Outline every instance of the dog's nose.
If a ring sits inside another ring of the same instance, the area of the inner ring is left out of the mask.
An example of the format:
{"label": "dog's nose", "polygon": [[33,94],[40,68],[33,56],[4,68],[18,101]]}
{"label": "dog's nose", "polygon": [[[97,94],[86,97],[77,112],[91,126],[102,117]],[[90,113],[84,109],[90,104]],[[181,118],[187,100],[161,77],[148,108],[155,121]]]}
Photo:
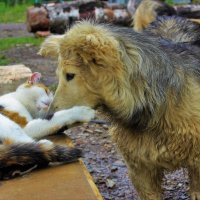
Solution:
{"label": "dog's nose", "polygon": [[57,109],[57,107],[54,107],[53,103],[53,101],[50,105],[48,110],[45,116],[44,115],[44,119],[49,120],[51,120],[54,115],[55,111],[56,113],[55,109]]}

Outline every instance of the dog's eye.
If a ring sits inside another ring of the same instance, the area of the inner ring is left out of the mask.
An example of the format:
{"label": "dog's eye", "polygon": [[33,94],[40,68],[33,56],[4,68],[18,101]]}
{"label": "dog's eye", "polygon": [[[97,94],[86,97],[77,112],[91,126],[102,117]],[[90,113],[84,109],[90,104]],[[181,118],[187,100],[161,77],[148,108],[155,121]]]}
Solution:
{"label": "dog's eye", "polygon": [[66,80],[68,81],[72,80],[75,76],[75,74],[71,73],[67,73],[66,76]]}

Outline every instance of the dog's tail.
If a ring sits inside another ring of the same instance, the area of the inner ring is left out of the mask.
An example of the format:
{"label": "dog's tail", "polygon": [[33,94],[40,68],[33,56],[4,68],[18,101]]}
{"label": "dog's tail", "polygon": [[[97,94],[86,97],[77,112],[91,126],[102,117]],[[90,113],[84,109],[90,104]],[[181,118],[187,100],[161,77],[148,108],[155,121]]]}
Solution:
{"label": "dog's tail", "polygon": [[74,148],[68,148],[60,145],[56,145],[52,143],[44,143],[36,142],[34,143],[28,143],[5,145],[0,145],[0,168],[3,168],[8,167],[12,165],[18,165],[39,164],[43,164],[51,162],[71,162],[77,160],[80,156],[81,158],[81,150]]}

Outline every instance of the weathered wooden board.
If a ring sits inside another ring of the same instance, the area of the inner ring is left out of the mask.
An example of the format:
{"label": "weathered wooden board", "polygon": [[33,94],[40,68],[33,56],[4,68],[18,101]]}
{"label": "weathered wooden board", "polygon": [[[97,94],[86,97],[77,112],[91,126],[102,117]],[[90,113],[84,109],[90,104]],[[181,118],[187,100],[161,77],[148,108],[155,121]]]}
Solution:
{"label": "weathered wooden board", "polygon": [[[0,183],[0,192],[1,190],[0,200],[29,200],[27,199],[36,200],[104,200],[101,196],[89,173],[81,160],[75,163],[58,166],[54,166],[47,168],[31,172],[23,177],[17,178],[12,180],[4,181]],[[54,136],[52,140],[57,143],[64,144],[72,145],[70,139],[65,136]]]}

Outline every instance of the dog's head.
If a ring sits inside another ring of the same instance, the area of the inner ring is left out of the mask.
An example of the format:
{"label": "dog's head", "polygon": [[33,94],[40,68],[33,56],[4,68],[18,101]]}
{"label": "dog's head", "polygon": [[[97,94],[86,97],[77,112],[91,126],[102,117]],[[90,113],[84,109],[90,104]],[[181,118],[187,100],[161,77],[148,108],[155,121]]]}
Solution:
{"label": "dog's head", "polygon": [[118,88],[116,87],[117,81],[122,75],[122,64],[120,57],[119,45],[117,41],[110,33],[107,29],[100,25],[95,25],[89,22],[81,22],[73,27],[64,35],[60,37],[49,37],[42,45],[39,53],[46,56],[50,55],[58,58],[58,63],[57,74],[59,78],[59,83],[56,91],[54,100],[49,111],[53,112],[71,107],[75,105],[86,105],[94,108],[100,104],[111,101],[112,100],[107,98],[117,98],[116,95]]}

